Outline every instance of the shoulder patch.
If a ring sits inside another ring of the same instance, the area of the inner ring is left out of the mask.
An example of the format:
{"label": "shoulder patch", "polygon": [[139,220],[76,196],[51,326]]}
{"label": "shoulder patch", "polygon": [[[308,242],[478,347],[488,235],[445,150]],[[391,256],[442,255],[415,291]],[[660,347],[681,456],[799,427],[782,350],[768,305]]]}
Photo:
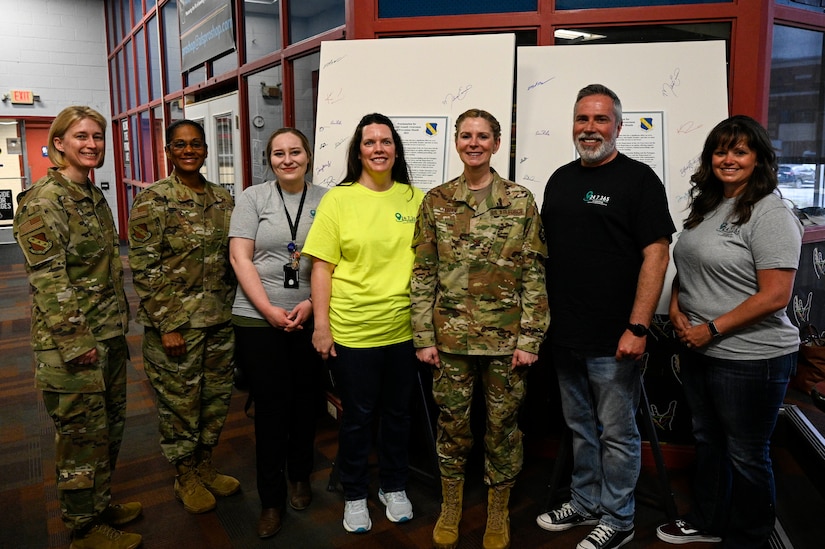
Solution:
{"label": "shoulder patch", "polygon": [[49,237],[45,231],[41,231],[34,234],[29,234],[25,236],[25,240],[29,253],[39,256],[45,256],[54,247],[54,243],[50,236]]}
{"label": "shoulder patch", "polygon": [[45,226],[41,215],[37,215],[31,217],[19,225],[18,230],[19,234],[24,235],[37,230]]}
{"label": "shoulder patch", "polygon": [[130,219],[132,220],[142,218],[148,216],[150,211],[150,204],[143,203],[133,207],[130,213]]}
{"label": "shoulder patch", "polygon": [[134,241],[143,243],[150,239],[153,233],[148,229],[148,224],[144,222],[145,223],[131,223],[130,226],[131,236]]}

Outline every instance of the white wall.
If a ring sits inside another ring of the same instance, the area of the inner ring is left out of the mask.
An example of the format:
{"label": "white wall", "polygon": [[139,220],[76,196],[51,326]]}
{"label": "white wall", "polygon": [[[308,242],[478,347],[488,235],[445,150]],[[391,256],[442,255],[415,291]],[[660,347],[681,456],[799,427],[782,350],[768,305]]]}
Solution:
{"label": "white wall", "polygon": [[[110,121],[111,114],[105,33],[104,1],[98,0],[0,0],[0,96],[8,94],[11,89],[30,90],[41,98],[33,105],[12,105],[10,101],[0,103],[0,118],[17,118],[31,116],[55,117],[64,107],[75,105],[88,105],[103,114]],[[117,221],[116,183],[112,147],[113,135],[111,125],[107,129],[107,160],[104,166],[96,171],[95,178],[98,183],[106,181],[110,184],[109,190],[104,192]]]}

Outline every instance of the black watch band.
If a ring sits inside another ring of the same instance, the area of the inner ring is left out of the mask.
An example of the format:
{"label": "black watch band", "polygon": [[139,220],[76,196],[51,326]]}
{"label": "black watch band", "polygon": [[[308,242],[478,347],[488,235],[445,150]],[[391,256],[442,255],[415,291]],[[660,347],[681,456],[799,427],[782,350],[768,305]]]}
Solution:
{"label": "black watch band", "polygon": [[714,321],[710,320],[707,324],[709,330],[711,334],[713,339],[720,338],[723,334],[719,331],[715,325]]}
{"label": "black watch band", "polygon": [[645,326],[641,324],[628,324],[627,329],[634,335],[638,337],[643,337],[649,334],[649,329]]}

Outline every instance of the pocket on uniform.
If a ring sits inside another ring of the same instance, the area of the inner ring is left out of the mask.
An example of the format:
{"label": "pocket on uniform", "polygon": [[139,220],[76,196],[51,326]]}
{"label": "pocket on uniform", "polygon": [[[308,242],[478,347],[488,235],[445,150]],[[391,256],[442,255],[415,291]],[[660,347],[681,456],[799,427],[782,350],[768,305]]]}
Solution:
{"label": "pocket on uniform", "polygon": [[90,365],[75,365],[64,362],[60,352],[55,349],[51,350],[35,351],[35,387],[41,390],[62,393],[88,393],[103,392],[105,388],[102,365],[106,361],[105,350],[98,345],[98,362]]}
{"label": "pocket on uniform", "polygon": [[74,469],[63,469],[58,471],[57,487],[63,494],[63,498],[67,511],[69,515],[95,515],[94,502],[94,484],[95,472],[93,468],[89,466],[80,466]]}
{"label": "pocket on uniform", "polygon": [[164,350],[159,332],[152,330],[146,330],[144,334],[144,338],[142,347],[144,363],[144,370],[148,365],[147,375],[151,376],[151,370],[156,369],[160,369],[176,373],[179,369],[179,361],[184,357],[169,357]]}
{"label": "pocket on uniform", "polygon": [[164,238],[175,255],[185,255],[200,247],[201,243],[201,239],[196,235],[195,230],[188,218],[186,209],[171,210],[167,219],[167,225],[164,231]]}

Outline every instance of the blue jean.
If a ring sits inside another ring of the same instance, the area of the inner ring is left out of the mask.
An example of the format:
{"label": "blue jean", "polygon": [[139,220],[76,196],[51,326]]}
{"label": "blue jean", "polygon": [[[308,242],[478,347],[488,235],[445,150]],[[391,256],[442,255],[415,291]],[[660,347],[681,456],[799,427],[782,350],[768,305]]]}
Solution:
{"label": "blue jean", "polygon": [[796,352],[770,359],[754,360],[723,360],[688,351],[681,354],[681,377],[687,400],[693,416],[693,431],[696,442],[697,469],[693,492],[693,507],[688,519],[698,528],[723,537],[723,547],[752,548],[765,546],[775,523],[775,486],[770,454],[770,441],[790,377],[796,365]]}
{"label": "blue jean", "polygon": [[613,356],[591,357],[556,345],[553,349],[554,365],[559,381],[562,408],[567,425],[572,432],[574,461],[571,485],[571,504],[581,515],[600,518],[600,522],[616,530],[625,531],[632,529],[635,512],[635,489],[641,467],[641,441],[635,417],[641,393],[639,362],[633,361],[617,361]]}
{"label": "blue jean", "polygon": [[372,445],[372,428],[374,417],[379,417],[377,449],[380,487],[385,492],[405,490],[409,472],[408,450],[410,435],[410,401],[418,362],[411,341],[373,348],[357,349],[335,344],[337,357],[331,360],[330,365],[341,399],[343,409],[339,434],[338,467],[346,501],[364,499],[368,496],[369,480],[368,460]]}

